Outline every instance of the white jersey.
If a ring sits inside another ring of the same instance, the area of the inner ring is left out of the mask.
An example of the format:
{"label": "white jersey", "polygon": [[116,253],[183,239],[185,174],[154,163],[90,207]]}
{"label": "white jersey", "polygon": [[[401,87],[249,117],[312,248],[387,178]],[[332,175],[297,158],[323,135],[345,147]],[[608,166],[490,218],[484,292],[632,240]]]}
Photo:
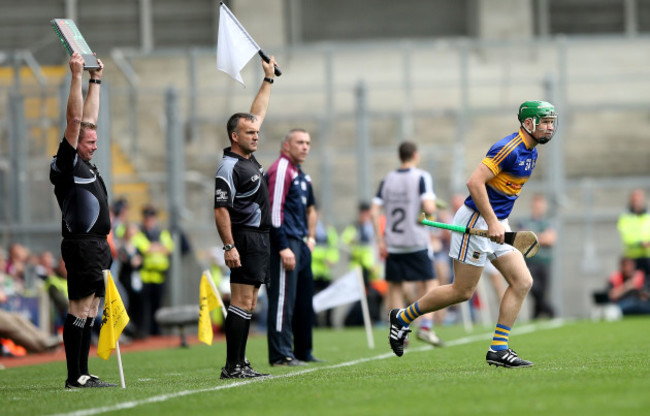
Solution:
{"label": "white jersey", "polygon": [[380,185],[377,194],[373,200],[377,205],[382,205],[386,216],[386,225],[384,235],[388,252],[397,253],[409,253],[429,248],[429,230],[417,222],[418,216],[421,210],[423,200],[435,200],[432,177],[428,172],[417,168],[409,168],[389,172]]}

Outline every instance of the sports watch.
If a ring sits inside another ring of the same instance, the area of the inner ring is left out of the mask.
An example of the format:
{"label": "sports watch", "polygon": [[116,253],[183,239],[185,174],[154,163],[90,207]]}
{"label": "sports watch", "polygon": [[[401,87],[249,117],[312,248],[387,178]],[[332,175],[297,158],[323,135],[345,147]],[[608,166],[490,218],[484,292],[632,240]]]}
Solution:
{"label": "sports watch", "polygon": [[233,249],[234,248],[235,248],[234,244],[227,244],[223,246],[223,250],[225,251],[229,251]]}

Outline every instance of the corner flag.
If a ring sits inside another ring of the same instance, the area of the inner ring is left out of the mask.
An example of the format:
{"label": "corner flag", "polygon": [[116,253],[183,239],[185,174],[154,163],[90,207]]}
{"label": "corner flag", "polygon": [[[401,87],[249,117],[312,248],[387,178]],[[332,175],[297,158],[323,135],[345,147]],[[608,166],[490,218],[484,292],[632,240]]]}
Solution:
{"label": "corner flag", "polygon": [[335,280],[326,288],[313,296],[313,308],[316,313],[342,305],[361,300],[365,295],[365,289],[357,277],[358,271],[355,269],[350,271],[346,274]]}
{"label": "corner flag", "polygon": [[105,280],[106,284],[106,291],[102,321],[97,350],[97,355],[103,359],[108,360],[111,354],[112,350],[116,348],[118,340],[123,330],[128,323],[129,319],[124,305],[110,273],[110,271],[104,271],[107,276]]}
{"label": "corner flag", "polygon": [[316,313],[339,306],[351,303],[356,301],[360,301],[368,345],[370,349],[374,349],[374,341],[372,331],[372,325],[368,308],[364,282],[361,269],[357,266],[356,268],[332,282],[329,286],[320,292],[313,296],[313,308]]}
{"label": "corner flag", "polygon": [[212,324],[210,316],[210,311],[221,305],[221,303],[216,292],[216,288],[208,271],[205,271],[201,277],[200,288],[199,318],[198,331],[198,339],[202,342],[208,345],[212,345],[213,335]]}

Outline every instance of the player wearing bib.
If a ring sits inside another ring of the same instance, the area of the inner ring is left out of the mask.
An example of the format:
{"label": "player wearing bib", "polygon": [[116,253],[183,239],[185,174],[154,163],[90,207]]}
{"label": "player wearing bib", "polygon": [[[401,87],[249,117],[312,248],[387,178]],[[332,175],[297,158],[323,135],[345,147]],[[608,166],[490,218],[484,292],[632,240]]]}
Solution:
{"label": "player wearing bib", "polygon": [[[438,284],[434,271],[432,260],[429,254],[430,231],[418,223],[417,219],[420,212],[424,210],[427,214],[435,213],[435,196],[431,174],[416,167],[419,161],[419,156],[416,145],[410,142],[403,142],[398,149],[401,165],[399,169],[388,173],[380,185],[371,208],[371,215],[379,247],[380,256],[385,259],[385,279],[388,283],[388,304],[390,309],[402,307],[407,293],[411,292],[408,287],[415,284],[418,296],[422,296]],[[418,333],[419,339],[437,346],[444,344],[431,329],[434,317],[430,314],[421,318]],[[382,207],[386,217],[386,224],[383,236],[379,228],[379,214]]]}
{"label": "player wearing bib", "polygon": [[532,362],[521,359],[508,345],[510,332],[515,322],[525,298],[532,285],[532,278],[521,253],[504,243],[505,232],[509,231],[508,218],[522,187],[530,177],[537,160],[536,144],[544,144],[551,140],[555,132],[557,116],[553,105],[543,101],[526,101],[520,105],[518,116],[521,128],[516,132],[502,139],[493,145],[467,182],[470,195],[454,217],[453,224],[488,230],[488,237],[471,236],[467,234],[452,233],[450,255],[454,260],[454,281],[450,284],[435,288],[405,309],[390,311],[390,329],[389,342],[395,354],[399,356],[403,355],[403,343],[409,330],[408,325],[420,315],[470,299],[475,291],[487,258],[501,272],[508,284],[500,304],[498,320],[492,343],[486,357],[487,363],[509,368],[533,366]]}

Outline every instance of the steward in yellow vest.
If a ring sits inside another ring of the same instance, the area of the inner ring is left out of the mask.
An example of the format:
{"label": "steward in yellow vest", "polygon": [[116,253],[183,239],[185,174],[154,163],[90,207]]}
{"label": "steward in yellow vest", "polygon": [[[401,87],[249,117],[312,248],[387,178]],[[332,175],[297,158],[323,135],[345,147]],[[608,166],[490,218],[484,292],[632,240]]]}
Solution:
{"label": "steward in yellow vest", "polygon": [[156,225],[156,221],[155,210],[153,215],[145,215],[143,220],[143,225],[141,230],[133,236],[132,242],[141,254],[143,259],[142,266],[140,270],[140,276],[143,283],[161,284],[166,280],[167,272],[170,267],[170,256],[174,249],[174,243],[171,235],[169,231],[165,229],[160,230]]}
{"label": "steward in yellow vest", "polygon": [[332,281],[332,266],[338,263],[340,257],[339,246],[339,238],[336,229],[332,226],[325,227],[319,220],[316,229],[316,244],[312,252],[312,273],[315,281],[321,281],[321,285],[326,286]]}
{"label": "steward in yellow vest", "polygon": [[155,312],[161,307],[165,289],[165,283],[170,266],[170,256],[174,249],[174,243],[170,232],[157,226],[156,209],[151,206],[146,206],[143,211],[143,218],[142,229],[132,237],[132,242],[141,254],[142,258],[142,266],[140,270],[140,277],[143,285],[141,298],[142,304],[142,320],[141,337],[160,334],[160,328],[155,318]]}
{"label": "steward in yellow vest", "polygon": [[629,211],[623,214],[619,217],[617,226],[623,245],[623,256],[634,259],[636,264],[637,269],[642,270],[648,277],[650,274],[650,214],[646,211],[645,194],[642,189],[634,189],[630,195],[629,204]]}

